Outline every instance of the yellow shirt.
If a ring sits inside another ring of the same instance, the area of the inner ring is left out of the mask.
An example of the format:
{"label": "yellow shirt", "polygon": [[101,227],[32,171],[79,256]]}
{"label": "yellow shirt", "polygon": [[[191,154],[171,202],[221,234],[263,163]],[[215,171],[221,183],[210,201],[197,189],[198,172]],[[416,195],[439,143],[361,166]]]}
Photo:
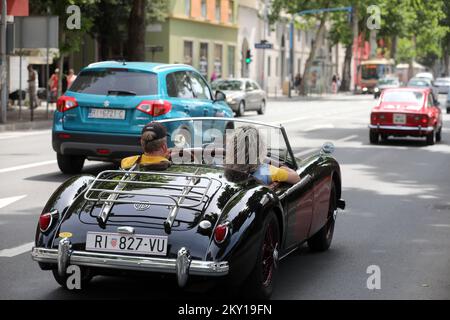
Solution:
{"label": "yellow shirt", "polygon": [[164,162],[168,162],[170,161],[166,158],[161,156],[151,156],[144,154],[140,156],[138,155],[125,158],[121,161],[121,168],[124,169],[128,169],[135,165],[139,159],[140,157],[140,161],[139,164],[144,165],[158,164]]}

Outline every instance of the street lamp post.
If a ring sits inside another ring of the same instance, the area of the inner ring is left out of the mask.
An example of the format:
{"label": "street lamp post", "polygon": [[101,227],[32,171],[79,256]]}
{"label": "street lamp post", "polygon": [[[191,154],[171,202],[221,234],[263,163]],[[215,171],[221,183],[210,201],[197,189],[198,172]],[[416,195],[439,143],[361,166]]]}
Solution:
{"label": "street lamp post", "polygon": [[8,103],[7,86],[6,82],[7,80],[7,73],[6,62],[7,58],[6,53],[6,36],[7,20],[6,22],[7,16],[7,0],[3,0],[2,3],[1,27],[1,75],[1,122],[6,124],[7,118],[7,101]]}

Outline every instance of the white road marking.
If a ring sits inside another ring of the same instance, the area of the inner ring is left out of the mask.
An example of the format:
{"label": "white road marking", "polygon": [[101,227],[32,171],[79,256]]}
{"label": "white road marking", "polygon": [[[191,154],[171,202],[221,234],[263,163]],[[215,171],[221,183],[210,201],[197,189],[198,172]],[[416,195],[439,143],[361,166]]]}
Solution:
{"label": "white road marking", "polygon": [[4,198],[1,198],[0,201],[0,209],[5,207],[9,205],[26,197],[28,195],[22,195],[18,196]]}
{"label": "white road marking", "polygon": [[354,138],[358,138],[358,136],[356,135],[352,135],[336,140],[340,142],[343,142],[354,139]]}
{"label": "white road marking", "polygon": [[0,140],[10,139],[23,137],[26,136],[33,136],[46,134],[50,134],[51,132],[51,130],[39,130],[37,131],[31,131],[17,132],[11,133],[9,132],[0,134]]}
{"label": "white road marking", "polygon": [[25,169],[32,168],[40,166],[48,165],[52,164],[56,164],[58,162],[55,160],[47,160],[49,161],[44,161],[40,162],[32,163],[26,165],[22,165],[6,168],[0,169],[0,173],[4,173],[14,171]]}
{"label": "white road marking", "polygon": [[319,124],[302,130],[300,131],[307,132],[318,130],[325,129],[334,128],[336,127],[332,124],[323,124],[321,125]]}
{"label": "white road marking", "polygon": [[0,250],[0,257],[12,257],[31,251],[32,248],[34,244],[34,242],[31,242],[24,244],[13,248]]}
{"label": "white road marking", "polygon": [[432,224],[429,226],[437,227],[441,227],[450,228],[450,224]]}

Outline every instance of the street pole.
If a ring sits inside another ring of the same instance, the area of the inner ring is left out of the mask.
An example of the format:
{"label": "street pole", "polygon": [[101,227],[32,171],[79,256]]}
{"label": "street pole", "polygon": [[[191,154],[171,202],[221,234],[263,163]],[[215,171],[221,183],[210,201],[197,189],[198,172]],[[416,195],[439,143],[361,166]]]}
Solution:
{"label": "street pole", "polygon": [[[262,49],[262,64],[261,71],[262,75],[261,79],[262,83],[262,87],[267,93],[268,95],[268,87],[266,87],[265,72],[266,65],[265,52],[266,49]],[[268,0],[265,0],[264,11],[263,31],[263,36],[261,40],[265,40],[266,38],[267,33],[268,33],[266,28],[268,17]]]}
{"label": "street pole", "polygon": [[6,51],[6,36],[7,20],[6,22],[7,16],[7,0],[3,0],[2,3],[1,27],[1,86],[1,123],[6,123],[7,119],[7,105],[8,101],[7,88],[7,77],[6,58],[7,60]]}

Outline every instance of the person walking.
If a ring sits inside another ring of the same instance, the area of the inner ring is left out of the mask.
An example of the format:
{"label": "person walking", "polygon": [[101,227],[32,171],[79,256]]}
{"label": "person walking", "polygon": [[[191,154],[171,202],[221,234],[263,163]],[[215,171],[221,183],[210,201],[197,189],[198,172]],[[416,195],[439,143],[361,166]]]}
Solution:
{"label": "person walking", "polygon": [[38,107],[38,99],[37,95],[38,83],[38,75],[36,69],[35,71],[32,65],[28,65],[27,69],[28,69],[29,74],[28,79],[28,88],[29,92],[30,108],[34,109]]}
{"label": "person walking", "polygon": [[59,74],[59,70],[57,67],[54,72],[51,76],[49,80],[49,84],[48,84],[50,91],[50,101],[51,103],[55,103],[57,100],[58,90]]}
{"label": "person walking", "polygon": [[294,79],[294,87],[297,94],[299,94],[300,91],[300,87],[302,79],[300,73],[297,73]]}
{"label": "person walking", "polygon": [[335,94],[337,93],[337,79],[336,75],[333,75],[332,80],[332,93]]}
{"label": "person walking", "polygon": [[69,69],[69,71],[66,77],[67,83],[67,89],[69,89],[72,84],[75,80],[77,76],[75,74],[73,69]]}

